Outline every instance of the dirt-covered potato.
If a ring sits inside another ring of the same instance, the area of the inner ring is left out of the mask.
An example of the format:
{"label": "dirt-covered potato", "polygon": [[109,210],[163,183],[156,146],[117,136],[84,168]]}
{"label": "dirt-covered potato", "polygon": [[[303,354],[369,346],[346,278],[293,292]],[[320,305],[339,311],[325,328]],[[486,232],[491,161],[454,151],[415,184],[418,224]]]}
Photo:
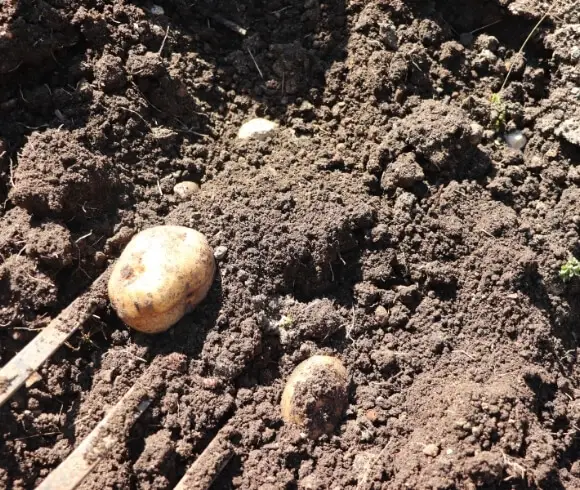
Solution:
{"label": "dirt-covered potato", "polygon": [[288,380],[282,395],[281,406],[282,417],[285,422],[294,424],[302,428],[312,438],[316,438],[323,434],[332,432],[342,416],[347,404],[347,389],[348,385],[346,368],[336,357],[317,355],[304,361],[295,368]]}
{"label": "dirt-covered potato", "polygon": [[204,235],[194,229],[178,226],[158,226],[144,230],[133,237],[122,253],[114,267],[108,285],[108,291],[110,300],[119,317],[128,325],[137,330],[147,333],[158,333],[166,330],[204,299],[212,283],[215,271],[213,251]]}

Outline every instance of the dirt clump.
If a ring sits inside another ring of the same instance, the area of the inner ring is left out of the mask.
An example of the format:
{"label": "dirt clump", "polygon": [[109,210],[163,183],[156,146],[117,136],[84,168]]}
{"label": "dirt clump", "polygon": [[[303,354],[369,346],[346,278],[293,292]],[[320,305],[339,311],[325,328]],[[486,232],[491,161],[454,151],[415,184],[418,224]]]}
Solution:
{"label": "dirt clump", "polygon": [[40,217],[52,216],[67,219],[75,218],[84,219],[83,215],[94,215],[115,206],[116,198],[114,191],[116,185],[113,168],[107,160],[90,152],[68,135],[57,130],[49,130],[42,133],[33,133],[29,138],[19,158],[19,164],[14,175],[15,183],[8,197],[17,205]]}

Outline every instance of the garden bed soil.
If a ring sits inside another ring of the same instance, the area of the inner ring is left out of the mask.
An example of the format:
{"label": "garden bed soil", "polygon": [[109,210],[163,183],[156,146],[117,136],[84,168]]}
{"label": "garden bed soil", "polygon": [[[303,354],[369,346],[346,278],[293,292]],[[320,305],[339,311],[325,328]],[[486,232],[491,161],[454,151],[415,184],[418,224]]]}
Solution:
{"label": "garden bed soil", "polygon": [[[33,489],[72,451],[131,385],[144,381],[157,389],[155,400],[105,461],[101,462],[80,488],[172,489],[219,429],[227,425],[235,453],[214,484],[215,489],[580,489],[579,280],[564,283],[557,273],[569,256],[580,252],[580,100],[579,89],[580,9],[574,0],[553,3],[537,0],[406,1],[358,0],[193,1],[7,0],[0,7],[0,343],[0,365],[4,365],[114,261],[134,232],[166,222],[198,228],[221,253],[218,276],[205,302],[168,332],[151,338],[126,328],[109,307],[101,308],[0,411],[0,488]],[[313,440],[281,421],[279,403],[285,380],[297,364],[315,353],[339,356],[349,372],[348,407],[335,432]],[[236,139],[241,124],[256,116],[277,121],[281,126],[263,139]],[[180,181],[195,181],[201,187],[186,203],[172,188]],[[528,142],[522,151],[507,147],[502,135],[520,129]],[[224,19],[248,30],[243,36],[223,23]]]}

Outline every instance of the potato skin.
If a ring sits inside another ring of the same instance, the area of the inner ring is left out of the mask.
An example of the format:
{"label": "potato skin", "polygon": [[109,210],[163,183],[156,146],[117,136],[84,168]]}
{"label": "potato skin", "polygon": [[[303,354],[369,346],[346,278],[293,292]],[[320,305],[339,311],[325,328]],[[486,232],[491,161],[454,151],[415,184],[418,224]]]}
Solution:
{"label": "potato skin", "polygon": [[346,407],[348,382],[346,369],[339,359],[334,357],[321,355],[316,355],[304,361],[297,366],[289,377],[282,395],[281,404],[281,412],[283,420],[287,423],[295,424],[307,432],[310,438],[316,438],[323,434],[332,432],[340,419]]}
{"label": "potato skin", "polygon": [[134,236],[124,250],[113,268],[108,285],[109,298],[119,317],[128,325],[137,330],[147,333],[158,333],[166,330],[204,299],[212,284],[215,272],[215,262],[212,249],[204,235],[195,230],[180,226],[165,225],[149,228]]}

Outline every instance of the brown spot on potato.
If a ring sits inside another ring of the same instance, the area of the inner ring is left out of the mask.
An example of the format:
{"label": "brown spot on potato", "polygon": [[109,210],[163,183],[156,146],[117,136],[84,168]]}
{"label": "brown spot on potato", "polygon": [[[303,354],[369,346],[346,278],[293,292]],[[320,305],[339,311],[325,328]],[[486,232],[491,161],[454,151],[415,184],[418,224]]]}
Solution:
{"label": "brown spot on potato", "polygon": [[135,274],[133,268],[130,266],[126,265],[125,264],[120,271],[120,275],[123,280],[128,280],[132,278]]}

